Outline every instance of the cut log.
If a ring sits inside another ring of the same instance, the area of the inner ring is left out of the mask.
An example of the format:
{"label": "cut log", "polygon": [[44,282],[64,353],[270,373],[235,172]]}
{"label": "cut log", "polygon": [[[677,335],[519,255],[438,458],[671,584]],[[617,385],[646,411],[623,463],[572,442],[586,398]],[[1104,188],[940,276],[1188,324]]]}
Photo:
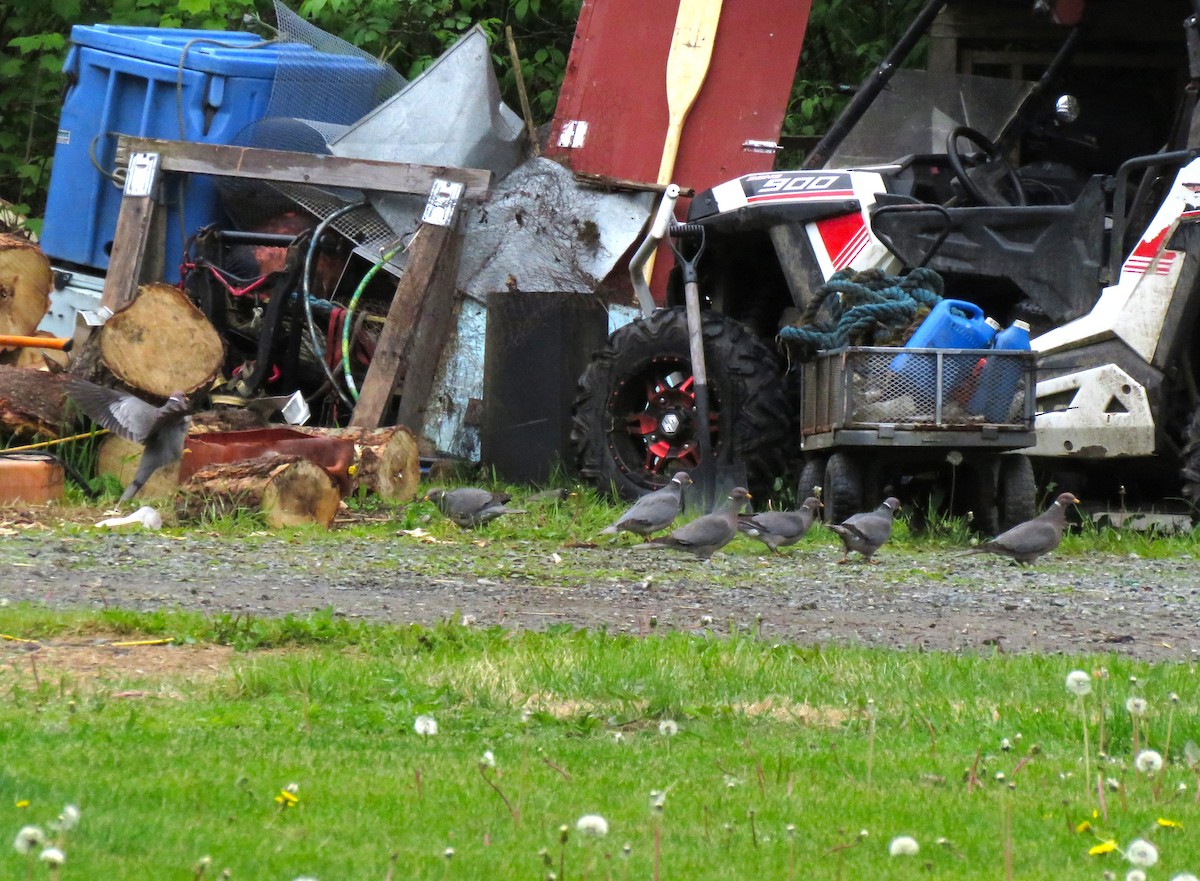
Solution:
{"label": "cut log", "polygon": [[224,351],[218,334],[203,314],[184,293],[170,285],[157,283],[141,286],[134,301],[113,315],[100,331],[100,352],[103,362],[116,377],[132,388],[160,397],[165,397],[178,390],[188,394],[211,383],[223,365]]}
{"label": "cut log", "polygon": [[340,505],[340,494],[335,481],[323,468],[299,456],[264,456],[255,459],[206,466],[198,471],[181,487],[179,499],[180,516],[195,516],[198,512],[221,513],[247,508],[264,512],[268,523],[272,528],[317,523],[329,528]]}
{"label": "cut log", "polygon": [[0,365],[0,432],[22,435],[46,435],[50,437],[59,437],[72,421],[65,400],[65,375],[4,365]]}
{"label": "cut log", "polygon": [[412,433],[403,426],[375,429],[354,427],[332,428],[298,427],[304,433],[350,440],[355,444],[357,456],[353,489],[363,488],[387,500],[400,503],[411,501],[417,496],[420,476],[420,462],[417,442]]}
{"label": "cut log", "polygon": [[[111,434],[104,437],[97,452],[97,472],[98,476],[113,475],[124,488],[133,480],[143,449],[142,445]],[[137,499],[164,498],[174,495],[180,484],[180,462],[176,462],[159,469],[152,475],[137,495]]]}
{"label": "cut log", "polygon": [[44,316],[49,306],[49,295],[53,285],[53,277],[49,261],[37,245],[22,237],[0,232],[0,335],[31,335]]}

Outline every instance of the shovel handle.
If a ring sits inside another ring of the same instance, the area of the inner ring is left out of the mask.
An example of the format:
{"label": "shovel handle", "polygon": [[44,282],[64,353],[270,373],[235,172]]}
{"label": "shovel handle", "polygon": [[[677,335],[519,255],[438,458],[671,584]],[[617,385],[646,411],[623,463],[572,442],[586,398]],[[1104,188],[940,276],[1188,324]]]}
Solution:
{"label": "shovel handle", "polygon": [[60,338],[12,335],[0,335],[0,347],[39,348],[57,350],[66,352],[71,350],[73,343],[72,338]]}

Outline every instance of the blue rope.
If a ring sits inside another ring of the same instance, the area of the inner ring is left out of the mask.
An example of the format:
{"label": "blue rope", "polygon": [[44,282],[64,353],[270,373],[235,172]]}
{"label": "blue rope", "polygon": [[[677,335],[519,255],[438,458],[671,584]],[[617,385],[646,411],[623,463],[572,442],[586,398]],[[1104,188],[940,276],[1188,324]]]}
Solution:
{"label": "blue rope", "polygon": [[[861,272],[842,270],[821,287],[801,317],[799,326],[788,326],[780,330],[779,337],[800,360],[810,359],[819,351],[868,342],[879,331],[894,333],[912,324],[921,308],[931,309],[943,299],[944,283],[939,273],[925,267],[918,267],[904,276],[887,276],[877,270]],[[817,322],[817,314],[828,301],[831,319]]]}

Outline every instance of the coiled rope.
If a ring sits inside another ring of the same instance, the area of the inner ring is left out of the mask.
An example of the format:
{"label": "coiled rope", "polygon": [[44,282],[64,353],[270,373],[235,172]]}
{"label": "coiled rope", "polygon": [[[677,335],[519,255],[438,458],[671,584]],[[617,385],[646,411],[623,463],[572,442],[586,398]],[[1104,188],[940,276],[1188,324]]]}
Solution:
{"label": "coiled rope", "polygon": [[[821,287],[802,315],[797,326],[786,326],[779,331],[779,339],[786,344],[791,355],[801,361],[811,359],[818,351],[839,348],[850,345],[881,344],[880,336],[893,336],[913,323],[922,307],[930,309],[943,299],[944,285],[942,277],[931,269],[919,266],[904,276],[888,276],[877,270],[862,271],[842,270]],[[830,319],[818,321],[816,316],[828,302]]]}

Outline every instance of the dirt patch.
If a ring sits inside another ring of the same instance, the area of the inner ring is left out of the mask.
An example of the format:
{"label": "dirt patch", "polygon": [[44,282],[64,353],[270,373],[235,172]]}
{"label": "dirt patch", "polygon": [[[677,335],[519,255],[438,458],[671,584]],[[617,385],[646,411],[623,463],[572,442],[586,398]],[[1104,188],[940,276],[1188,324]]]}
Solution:
{"label": "dirt patch", "polygon": [[29,687],[36,687],[38,682],[51,683],[66,681],[86,692],[130,686],[129,690],[111,692],[113,697],[144,697],[150,693],[131,686],[147,685],[154,687],[167,682],[190,682],[211,681],[228,670],[234,651],[231,647],[208,645],[129,645],[129,637],[110,636],[80,641],[35,641],[6,639],[0,643],[0,689],[6,680]]}

